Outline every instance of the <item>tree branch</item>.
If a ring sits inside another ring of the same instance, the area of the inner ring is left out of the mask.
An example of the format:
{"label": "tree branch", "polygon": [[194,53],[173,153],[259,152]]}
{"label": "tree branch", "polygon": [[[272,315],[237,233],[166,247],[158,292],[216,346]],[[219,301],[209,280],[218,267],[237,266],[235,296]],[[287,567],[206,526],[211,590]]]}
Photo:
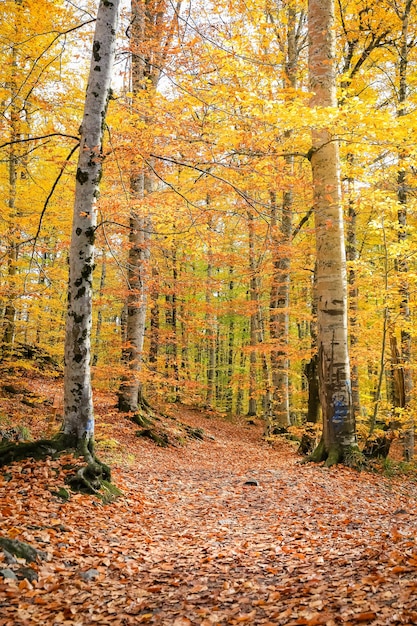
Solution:
{"label": "tree branch", "polygon": [[79,137],[67,134],[55,132],[56,133],[52,133],[36,137],[33,137],[18,139],[6,142],[0,145],[0,149],[4,148],[11,145],[21,143],[26,143],[32,141],[36,141],[41,140],[47,138],[58,136],[72,139],[79,142],[80,138]]}

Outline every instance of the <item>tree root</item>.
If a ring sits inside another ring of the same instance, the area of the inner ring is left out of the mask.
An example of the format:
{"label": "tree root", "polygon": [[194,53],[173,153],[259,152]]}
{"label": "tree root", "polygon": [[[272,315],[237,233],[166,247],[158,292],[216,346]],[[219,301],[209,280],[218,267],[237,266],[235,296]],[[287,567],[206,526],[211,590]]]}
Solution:
{"label": "tree root", "polygon": [[351,446],[344,448],[340,445],[334,444],[327,449],[323,437],[311,454],[305,458],[304,462],[310,462],[319,463],[324,461],[326,467],[331,467],[340,463],[359,471],[367,464],[363,454],[359,450],[358,446]]}
{"label": "tree root", "polygon": [[139,412],[134,414],[131,418],[132,421],[137,425],[144,428],[148,427],[152,425],[153,421],[152,417],[148,414],[144,414],[141,412]]}
{"label": "tree root", "polygon": [[93,450],[93,445],[91,441],[82,440],[77,442],[74,438],[63,433],[58,433],[54,438],[31,442],[15,443],[8,443],[0,446],[0,467],[28,458],[32,458],[36,460],[43,460],[49,457],[55,458],[65,451],[72,452],[84,457],[86,465],[78,469],[74,475],[67,478],[67,482],[73,490],[91,494],[98,494],[104,482],[111,483],[111,469],[96,457]]}
{"label": "tree root", "polygon": [[144,428],[136,433],[138,437],[144,437],[148,438],[161,447],[168,447],[169,443],[169,438],[166,432],[159,432],[152,428]]}
{"label": "tree root", "polygon": [[86,465],[78,469],[75,475],[68,478],[66,482],[73,490],[90,494],[99,494],[104,481],[110,482],[110,468],[96,458]]}
{"label": "tree root", "polygon": [[0,467],[4,466],[16,461],[20,461],[26,458],[32,458],[36,460],[42,460],[48,457],[54,457],[66,448],[61,437],[57,437],[52,439],[47,439],[30,442],[11,442],[0,445]]}

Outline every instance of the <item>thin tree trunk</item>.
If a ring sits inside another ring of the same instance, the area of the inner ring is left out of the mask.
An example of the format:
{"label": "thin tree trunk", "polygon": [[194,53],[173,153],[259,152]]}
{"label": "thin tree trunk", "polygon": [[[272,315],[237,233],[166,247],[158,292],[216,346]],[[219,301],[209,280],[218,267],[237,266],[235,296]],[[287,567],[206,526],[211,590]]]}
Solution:
{"label": "thin tree trunk", "polygon": [[159,302],[159,295],[157,285],[158,277],[158,273],[155,267],[152,268],[153,287],[150,293],[152,305],[150,311],[150,337],[149,358],[149,362],[153,364],[157,363],[159,351],[160,319]]}
{"label": "thin tree trunk", "polygon": [[8,179],[9,187],[8,191],[9,227],[7,237],[7,266],[8,288],[7,300],[4,312],[3,321],[3,333],[1,349],[2,358],[6,358],[11,355],[15,334],[16,302],[17,295],[15,282],[17,274],[17,264],[19,252],[19,237],[18,224],[19,220],[16,210],[17,182],[17,174],[18,158],[16,152],[16,146],[13,142],[17,141],[18,135],[18,121],[20,115],[16,105],[17,95],[16,75],[17,61],[16,49],[13,45],[11,62],[12,68],[12,74],[10,84],[10,97],[11,101],[10,120],[10,139],[11,143],[9,152],[8,167]]}
{"label": "thin tree trunk", "polygon": [[[350,338],[350,347],[353,360],[351,364],[352,396],[352,409],[355,417],[360,415],[359,373],[356,354],[358,341],[358,324],[357,320],[358,310],[358,289],[355,264],[358,259],[357,238],[357,215],[354,184],[354,179],[348,176],[348,217],[347,240],[347,260],[350,264],[348,276],[349,296],[349,316]],[[348,158],[349,166],[353,165],[353,155],[349,153]]]}
{"label": "thin tree trunk", "polygon": [[[240,353],[239,368],[239,372],[238,387],[236,397],[236,414],[239,416],[243,414],[244,392],[243,386],[246,366],[246,356],[245,352],[241,347]],[[244,329],[242,333],[243,336],[242,339],[244,342],[244,335],[248,332]]]}
{"label": "thin tree trunk", "polygon": [[[206,318],[207,340],[207,380],[206,403],[207,407],[214,407],[216,402],[216,388],[215,384],[216,380],[216,334],[217,324],[216,317],[213,310],[212,295],[213,288],[212,281],[213,266],[212,265],[212,257],[211,234],[210,236],[208,246],[207,282],[206,293]],[[209,229],[211,228],[209,223]]]}
{"label": "thin tree trunk", "polygon": [[[126,342],[124,346],[122,359],[126,364],[128,370],[121,383],[118,394],[118,406],[121,411],[136,413],[139,408],[146,410],[149,405],[144,397],[143,384],[141,378],[148,296],[150,255],[150,236],[152,225],[152,216],[143,214],[140,204],[144,197],[153,191],[153,181],[148,168],[144,165],[140,170],[132,170],[130,183],[133,206],[130,214],[128,268],[129,291],[127,301]],[[145,90],[156,88],[164,66],[177,21],[181,2],[177,2],[169,28],[165,28],[166,11],[169,3],[164,0],[131,0],[131,24],[129,32],[131,38],[132,92],[134,96]]]}
{"label": "thin tree trunk", "polygon": [[[400,310],[401,322],[400,355],[400,371],[403,387],[403,404],[399,406],[404,409],[406,414],[410,411],[410,405],[413,387],[411,368],[411,350],[412,340],[409,328],[411,323],[409,287],[407,277],[409,269],[406,254],[401,254],[397,261],[397,270],[400,275],[399,293],[401,298]],[[407,0],[402,15],[402,27],[400,49],[399,76],[400,81],[399,90],[399,105],[398,114],[399,118],[406,115],[406,101],[408,94],[408,47],[409,16],[414,0]],[[408,236],[407,229],[407,173],[405,169],[401,169],[398,173],[398,186],[397,195],[399,204],[398,217],[398,223],[399,227],[398,238],[400,244],[405,244]],[[408,461],[414,457],[414,423],[413,416],[408,416],[404,438],[404,457]],[[403,160],[403,155],[399,154],[400,166]]]}
{"label": "thin tree trunk", "polygon": [[[135,413],[147,405],[143,397],[143,385],[141,378],[148,292],[148,277],[150,254],[150,241],[151,221],[149,217],[141,212],[140,204],[146,194],[151,194],[153,185],[149,173],[144,166],[138,170],[133,168],[130,177],[130,187],[133,206],[130,212],[129,229],[128,278],[129,290],[127,300],[126,335],[122,353],[122,361],[128,369],[121,382],[118,393],[118,407],[120,411]],[[133,0],[131,10],[131,26],[130,31],[132,52],[131,69],[132,90],[134,97],[149,86],[147,80],[153,86],[157,81],[147,58],[143,58],[139,52],[140,48],[149,37],[149,2],[142,3],[138,0]]]}
{"label": "thin tree trunk", "polygon": [[257,289],[256,270],[255,249],[254,226],[254,218],[252,212],[248,210],[248,233],[249,255],[249,270],[250,274],[249,279],[250,317],[250,347],[249,386],[248,416],[257,416],[257,358],[256,349],[258,336],[257,329]]}
{"label": "thin tree trunk", "polygon": [[[271,427],[287,428],[290,424],[290,403],[289,374],[290,364],[288,355],[289,339],[290,272],[291,261],[290,250],[292,235],[293,192],[290,187],[282,193],[281,219],[278,225],[278,217],[277,196],[275,192],[271,193],[271,229],[272,251],[273,279],[270,296],[270,332],[271,340],[277,345],[277,349],[272,350],[271,355],[272,384],[273,388]],[[296,7],[289,3],[287,7],[287,43],[284,87],[297,88],[297,67],[299,52],[297,28],[297,14]],[[294,158],[289,155],[286,159],[288,176],[292,177],[294,173]]]}
{"label": "thin tree trunk", "polygon": [[289,360],[288,356],[289,334],[289,320],[290,260],[288,252],[292,228],[292,196],[291,192],[284,192],[282,207],[281,227],[278,229],[278,211],[276,194],[271,192],[271,229],[272,249],[273,281],[270,294],[270,334],[274,347],[271,353],[271,360],[273,395],[271,423],[268,428],[272,432],[275,427],[284,428],[290,426],[289,393]]}

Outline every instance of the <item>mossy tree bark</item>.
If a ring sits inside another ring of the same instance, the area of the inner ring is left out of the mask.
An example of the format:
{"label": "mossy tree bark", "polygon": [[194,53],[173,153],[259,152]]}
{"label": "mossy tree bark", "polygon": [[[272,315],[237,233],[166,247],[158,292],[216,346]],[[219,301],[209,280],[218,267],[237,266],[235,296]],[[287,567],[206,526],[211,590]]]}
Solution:
{"label": "mossy tree bark", "polygon": [[[328,466],[343,460],[357,447],[354,416],[352,410],[347,321],[347,279],[343,216],[341,200],[339,159],[338,145],[327,128],[313,130],[312,137],[311,164],[312,168],[317,256],[318,349],[320,393],[323,421],[323,433],[321,442],[311,456],[312,460],[318,461],[325,460]],[[336,94],[334,0],[309,0],[309,63],[310,89],[313,94],[311,107],[337,107]]]}

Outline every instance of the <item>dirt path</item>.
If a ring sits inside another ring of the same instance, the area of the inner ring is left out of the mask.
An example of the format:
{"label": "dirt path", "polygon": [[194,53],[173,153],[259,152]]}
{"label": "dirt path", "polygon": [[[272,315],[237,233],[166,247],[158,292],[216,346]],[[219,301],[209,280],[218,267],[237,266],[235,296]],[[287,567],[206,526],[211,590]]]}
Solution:
{"label": "dirt path", "polygon": [[38,571],[38,581],[16,580],[0,582],[0,626],[79,624],[127,625],[143,623],[180,626],[248,623],[258,625],[417,624],[417,604],[416,485],[340,468],[331,470],[302,464],[286,443],[273,449],[259,439],[259,430],[211,419],[183,409],[182,419],[195,426],[201,426],[215,437],[180,448],[164,450],[134,438],[132,430],[119,422],[118,440],[123,439],[126,450],[136,450],[136,460],[127,467],[124,459],[114,471],[115,480],[123,486],[126,496],[109,507],[83,496],[73,496],[67,503],[50,494],[51,482],[63,480],[54,464],[19,464],[5,479],[0,472],[0,513],[2,517],[1,533],[21,539],[46,552],[48,557],[33,567]]}

